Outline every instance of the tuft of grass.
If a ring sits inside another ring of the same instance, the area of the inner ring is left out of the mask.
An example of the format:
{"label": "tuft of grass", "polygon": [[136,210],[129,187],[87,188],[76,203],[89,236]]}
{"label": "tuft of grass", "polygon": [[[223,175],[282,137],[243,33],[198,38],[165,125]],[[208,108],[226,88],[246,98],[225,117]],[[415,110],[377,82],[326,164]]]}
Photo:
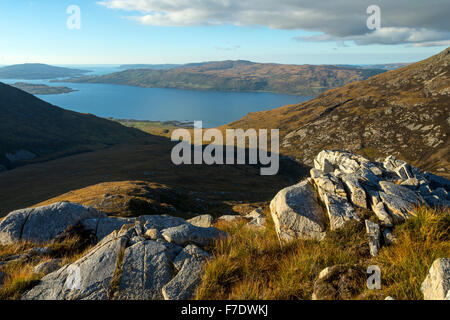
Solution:
{"label": "tuft of grass", "polygon": [[[364,224],[360,222],[349,222],[341,230],[329,231],[324,241],[297,240],[281,248],[271,219],[267,218],[268,224],[266,230],[255,230],[246,227],[244,223],[221,223],[216,226],[231,235],[227,239],[217,242],[212,249],[215,256],[207,263],[201,284],[196,293],[196,299],[310,299],[314,290],[314,284],[320,271],[327,267],[338,265],[355,266],[363,271],[370,265],[378,265],[382,272],[382,289],[368,291],[364,282],[360,282],[360,288],[353,293],[353,299],[384,299],[388,294],[397,299],[421,299],[420,286],[425,278],[432,263],[437,258],[450,256],[450,217],[448,209],[437,210],[421,207],[416,209],[416,215],[395,229],[395,234],[398,240],[394,245],[383,247],[376,258],[370,256],[367,236]],[[264,212],[269,216],[269,209]]]}
{"label": "tuft of grass", "polygon": [[381,296],[385,297],[389,295],[396,299],[406,300],[418,300],[423,298],[420,288],[422,283],[426,277],[434,260],[439,258],[450,257],[450,208],[436,209],[432,209],[425,207],[420,207],[415,210],[416,215],[407,220],[403,225],[397,227],[394,233],[397,238],[397,244],[382,249],[374,260],[374,264],[380,265],[382,276],[382,287],[380,292],[367,292],[367,298],[373,299]]}
{"label": "tuft of grass", "polygon": [[89,233],[78,230],[76,226],[67,230],[66,236],[49,243],[39,244],[28,242],[20,242],[6,246],[0,246],[0,261],[5,260],[11,256],[25,253],[28,249],[39,247],[49,247],[50,251],[48,255],[31,255],[26,258],[10,262],[0,267],[1,270],[7,275],[4,283],[0,288],[0,300],[12,300],[19,299],[22,294],[36,285],[44,275],[42,274],[37,274],[33,272],[35,266],[42,262],[52,258],[62,258],[61,266],[72,263],[80,258],[93,247],[94,243]]}
{"label": "tuft of grass", "polygon": [[7,275],[6,279],[4,283],[0,288],[0,300],[15,300],[20,299],[21,294],[30,289],[34,286],[39,282],[43,275],[33,273],[33,265],[29,263],[22,264],[15,264],[15,267],[10,266],[7,270]]}
{"label": "tuft of grass", "polygon": [[116,266],[110,285],[107,296],[109,300],[112,300],[117,293],[119,288],[119,284],[123,273],[123,265],[125,253],[126,246],[124,242],[120,249],[116,262]]}
{"label": "tuft of grass", "polygon": [[369,252],[364,227],[361,223],[353,223],[349,224],[341,230],[330,232],[325,240],[321,242],[312,240],[299,240],[286,245],[281,248],[274,227],[272,219],[268,218],[268,224],[266,229],[259,230],[246,227],[244,223],[222,223],[216,226],[225,231],[231,236],[227,239],[217,242],[213,249],[214,258],[207,263],[201,285],[196,292],[196,299],[310,299],[313,291],[314,281],[320,271],[329,266],[339,264],[356,264],[369,257]]}

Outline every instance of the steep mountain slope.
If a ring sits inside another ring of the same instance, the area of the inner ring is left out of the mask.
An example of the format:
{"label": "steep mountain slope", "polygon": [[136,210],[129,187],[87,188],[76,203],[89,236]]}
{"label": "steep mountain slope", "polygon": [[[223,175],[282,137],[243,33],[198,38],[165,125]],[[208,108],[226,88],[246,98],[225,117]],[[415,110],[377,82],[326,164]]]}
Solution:
{"label": "steep mountain slope", "polygon": [[353,81],[364,80],[371,76],[384,72],[383,70],[361,69],[350,67],[342,67],[323,65],[316,66],[312,65],[296,65],[264,64],[238,60],[240,61],[226,61],[192,64],[185,65],[180,67],[167,70],[133,69],[101,76],[76,78],[63,81],[68,82],[97,83],[107,83],[129,85],[145,87],[154,87],[188,89],[230,91],[250,91],[273,92],[303,95],[315,95],[328,89],[338,87]]}
{"label": "steep mountain slope", "polygon": [[400,158],[429,170],[433,170],[444,176],[450,176],[450,151],[449,147],[450,121],[450,47],[439,54],[420,62],[375,76],[364,81],[354,82],[340,88],[328,91],[309,101],[301,104],[282,107],[277,109],[249,114],[243,118],[224,127],[245,128],[279,128],[281,135],[281,153],[293,156],[303,163],[311,165],[311,160],[320,150],[333,148],[344,149],[373,158],[394,154]]}
{"label": "steep mountain slope", "polygon": [[62,77],[78,76],[89,71],[85,70],[75,69],[69,68],[52,66],[44,64],[32,63],[28,63],[26,64],[13,65],[0,68],[0,79],[25,79],[29,80],[36,79],[50,79]]}
{"label": "steep mountain slope", "polygon": [[32,95],[11,86],[0,83],[0,166],[9,168],[32,161],[61,156],[96,149],[137,138],[148,136],[144,132],[123,126],[118,123],[90,115],[69,111],[49,104]]}

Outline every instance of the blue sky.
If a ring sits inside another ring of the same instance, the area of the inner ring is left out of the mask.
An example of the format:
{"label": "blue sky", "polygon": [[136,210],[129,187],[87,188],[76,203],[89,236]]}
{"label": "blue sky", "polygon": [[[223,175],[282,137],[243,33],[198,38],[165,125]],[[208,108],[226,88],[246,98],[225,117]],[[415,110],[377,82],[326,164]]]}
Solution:
{"label": "blue sky", "polygon": [[[164,8],[164,0],[158,2],[151,0],[146,1],[120,0],[113,4],[108,0],[101,3],[88,0],[33,0],[1,0],[0,5],[0,65],[33,62],[53,64],[82,64],[181,63],[233,59],[243,59],[251,61],[302,64],[365,64],[418,61],[441,51],[448,46],[446,21],[440,25],[425,23],[416,27],[405,21],[391,29],[386,28],[390,33],[385,38],[362,44],[365,34],[358,35],[352,30],[348,35],[341,32],[333,33],[333,23],[324,18],[323,26],[320,22],[309,20],[304,23],[288,23],[290,11],[276,12],[264,18],[256,8],[253,13],[247,8],[239,7],[237,2],[228,6],[229,12],[218,7],[214,0],[203,0],[203,7],[185,9],[187,0],[180,0],[180,8],[173,9],[174,0]],[[69,16],[66,12],[68,5],[78,5],[81,10],[81,30],[69,30],[65,24]],[[413,42],[405,42],[404,37],[397,41],[398,30],[414,34],[407,39],[421,39]],[[359,22],[366,13],[359,10]],[[329,13],[322,9],[316,9],[325,16]],[[159,15],[165,19],[156,19]],[[411,17],[412,22],[418,17]],[[286,15],[286,23],[282,20]]]}

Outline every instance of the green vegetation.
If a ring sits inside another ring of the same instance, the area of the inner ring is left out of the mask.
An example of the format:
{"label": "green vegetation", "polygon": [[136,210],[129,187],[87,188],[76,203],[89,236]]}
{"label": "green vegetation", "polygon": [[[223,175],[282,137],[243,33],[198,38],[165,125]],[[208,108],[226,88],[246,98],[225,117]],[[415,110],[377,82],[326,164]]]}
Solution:
{"label": "green vegetation", "polygon": [[63,80],[67,82],[96,83],[105,83],[149,87],[188,89],[199,90],[237,91],[262,92],[272,92],[301,95],[315,95],[326,90],[344,85],[352,81],[363,80],[382,72],[382,70],[360,69],[347,67],[302,65],[260,64],[247,61],[223,61],[197,64],[190,64],[167,70],[133,69],[101,76],[86,77]]}
{"label": "green vegetation", "polygon": [[383,247],[376,258],[370,257],[365,230],[363,223],[348,223],[342,230],[329,231],[324,241],[313,241],[299,240],[281,248],[270,217],[268,227],[264,230],[255,230],[245,227],[243,223],[221,224],[217,226],[232,235],[227,240],[219,242],[213,248],[214,258],[207,264],[201,287],[197,291],[196,299],[310,299],[314,290],[314,283],[322,269],[335,265],[353,266],[357,270],[366,270],[369,265],[379,265],[381,269],[382,283],[382,290],[368,290],[360,279],[354,277],[349,280],[358,286],[353,299],[384,299],[388,294],[397,299],[423,299],[420,287],[434,259],[450,256],[450,213],[448,209],[434,210],[427,208],[418,208],[415,215],[394,231],[398,240],[395,244]]}
{"label": "green vegetation", "polygon": [[122,125],[128,127],[135,128],[150,134],[155,135],[167,137],[171,137],[172,131],[177,129],[181,127],[184,128],[191,128],[193,127],[192,123],[184,123],[177,121],[150,121],[128,120],[120,119],[116,120],[114,119],[110,119],[118,122]]}
{"label": "green vegetation", "polygon": [[25,79],[29,80],[38,79],[51,79],[63,77],[68,77],[79,76],[90,71],[77,69],[52,66],[44,64],[38,64],[28,63],[26,64],[13,65],[0,68],[0,79]]}
{"label": "green vegetation", "polygon": [[49,95],[67,93],[73,92],[74,90],[70,88],[61,86],[56,87],[52,86],[48,86],[43,84],[33,84],[21,82],[17,82],[12,85],[12,86],[31,94],[38,95]]}

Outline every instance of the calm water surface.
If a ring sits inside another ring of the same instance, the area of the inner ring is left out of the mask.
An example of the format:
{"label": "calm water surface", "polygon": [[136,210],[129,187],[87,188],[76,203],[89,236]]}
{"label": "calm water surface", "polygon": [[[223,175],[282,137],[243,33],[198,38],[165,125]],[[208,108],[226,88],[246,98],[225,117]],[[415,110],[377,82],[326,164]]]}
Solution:
{"label": "calm water surface", "polygon": [[[222,92],[153,88],[144,88],[128,86],[104,84],[58,83],[52,83],[48,80],[26,80],[12,79],[4,80],[0,82],[11,83],[21,81],[29,83],[42,83],[54,86],[66,86],[77,91],[71,93],[56,95],[37,95],[41,99],[63,108],[84,113],[90,113],[102,117],[111,117],[119,119],[154,120],[166,121],[171,120],[188,121],[203,120],[203,127],[213,127],[225,124],[239,119],[250,112],[266,110],[289,104],[293,104],[308,100],[312,97],[265,93]],[[91,74],[102,74],[119,71],[118,67],[110,66],[97,67],[93,66],[75,66],[84,69],[92,70]]]}

